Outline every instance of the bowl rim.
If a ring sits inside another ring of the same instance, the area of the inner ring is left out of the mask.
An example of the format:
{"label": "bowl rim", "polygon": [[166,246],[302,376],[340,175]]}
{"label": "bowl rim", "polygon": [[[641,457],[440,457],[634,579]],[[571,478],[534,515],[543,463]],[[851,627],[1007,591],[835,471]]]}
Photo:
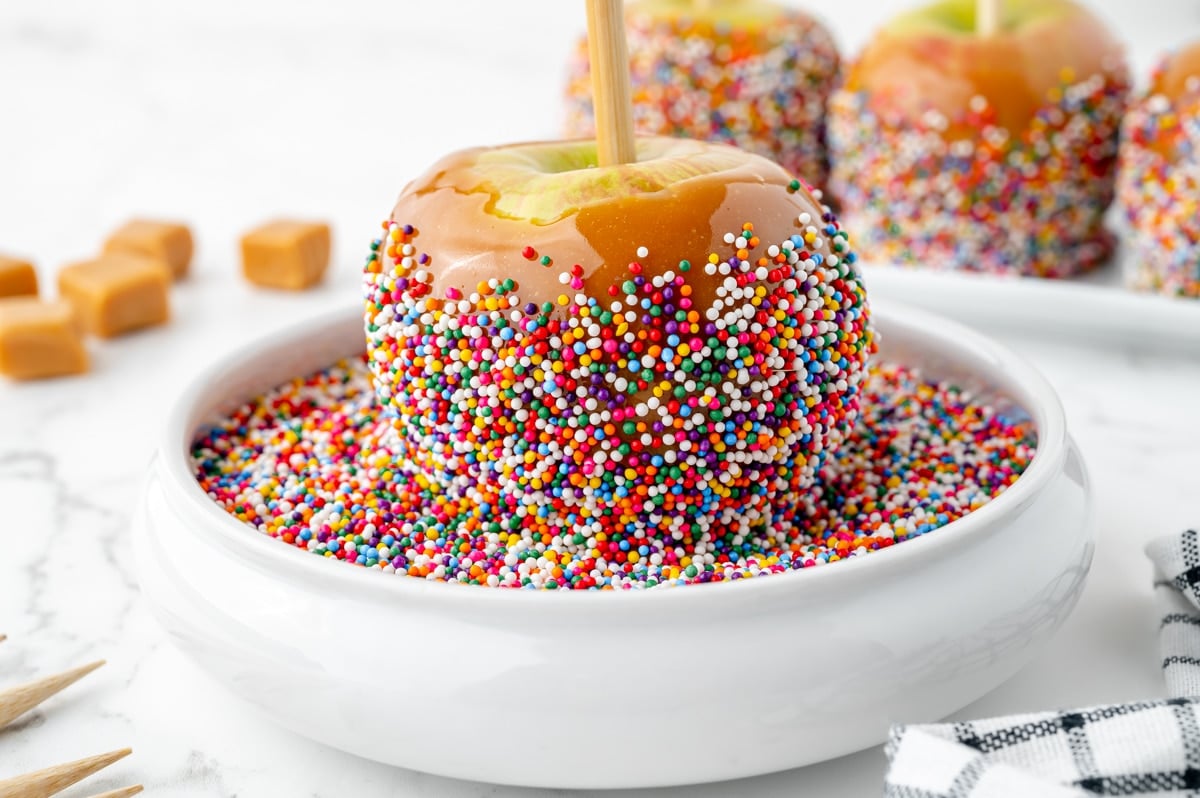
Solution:
{"label": "bowl rim", "polygon": [[941,316],[900,303],[872,301],[872,312],[883,328],[904,327],[912,335],[937,338],[952,354],[971,360],[987,359],[999,384],[1012,393],[1032,418],[1037,436],[1037,450],[1028,467],[1014,483],[987,504],[935,531],[890,547],[827,565],[737,580],[662,588],[595,591],[508,589],[437,582],[328,562],[259,532],[231,516],[203,491],[191,471],[189,453],[195,430],[187,422],[197,414],[196,396],[271,352],[295,345],[295,340],[320,335],[349,323],[349,308],[328,311],[257,338],[209,365],[184,386],[174,399],[158,437],[156,470],[170,506],[187,517],[189,531],[242,560],[250,559],[274,578],[346,594],[491,611],[498,607],[520,606],[524,611],[548,610],[585,603],[596,611],[629,607],[665,609],[728,601],[736,596],[753,601],[848,588],[899,573],[914,564],[948,556],[978,539],[1000,531],[1004,517],[1018,514],[1043,493],[1064,468],[1069,446],[1065,414],[1058,395],[1039,371],[1009,348],[976,331]]}

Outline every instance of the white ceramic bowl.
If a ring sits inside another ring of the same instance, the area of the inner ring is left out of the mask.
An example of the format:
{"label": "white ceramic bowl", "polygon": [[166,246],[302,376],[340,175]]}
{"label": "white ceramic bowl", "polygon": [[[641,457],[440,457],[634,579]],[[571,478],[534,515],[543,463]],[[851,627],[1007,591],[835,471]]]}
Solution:
{"label": "white ceramic bowl", "polygon": [[453,777],[532,786],[594,788],[672,785],[738,778],[821,761],[882,742],[891,723],[938,720],[992,690],[1026,663],[1066,618],[1084,583],[1093,550],[1086,472],[1069,439],[1060,403],[1047,383],[1019,358],[976,333],[923,312],[875,307],[883,358],[920,367],[926,375],[950,379],[1035,422],[1039,440],[1035,460],[1013,486],[989,505],[933,533],[855,560],[751,580],[661,590],[598,593],[501,590],[434,583],[331,563],[251,531],[208,499],[192,476],[187,451],[200,424],[271,386],[363,351],[364,338],[357,310],[346,310],[248,344],[188,387],[169,416],[136,523],[136,546],[143,592],[174,641],[209,673],[280,723],[306,736],[371,759]]}

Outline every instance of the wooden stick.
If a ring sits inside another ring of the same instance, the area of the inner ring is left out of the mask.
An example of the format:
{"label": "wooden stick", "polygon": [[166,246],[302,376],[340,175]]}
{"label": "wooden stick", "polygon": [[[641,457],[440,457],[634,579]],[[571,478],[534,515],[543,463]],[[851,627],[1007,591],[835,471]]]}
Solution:
{"label": "wooden stick", "polygon": [[1000,29],[1002,12],[1002,0],[976,0],[976,31],[979,36],[985,37],[994,35]]}
{"label": "wooden stick", "polygon": [[70,762],[0,781],[0,798],[47,798],[55,794],[132,753],[132,749],[125,748],[119,750]]}
{"label": "wooden stick", "polygon": [[112,790],[90,796],[90,798],[126,798],[143,792],[143,786],[139,784]]}
{"label": "wooden stick", "polygon": [[630,78],[630,66],[623,14],[623,0],[587,0],[588,39],[596,126],[598,161],[601,166],[617,165],[636,161]]}
{"label": "wooden stick", "polygon": [[52,676],[0,692],[0,729],[39,704],[103,665],[104,659]]}

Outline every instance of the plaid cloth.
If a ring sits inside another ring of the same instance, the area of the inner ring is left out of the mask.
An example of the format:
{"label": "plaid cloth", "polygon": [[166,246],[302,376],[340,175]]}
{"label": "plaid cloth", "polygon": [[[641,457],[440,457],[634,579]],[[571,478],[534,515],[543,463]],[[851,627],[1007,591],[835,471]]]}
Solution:
{"label": "plaid cloth", "polygon": [[885,798],[998,798],[1005,796],[1060,798],[1096,795],[1133,796],[1200,796],[1200,535],[1195,530],[1153,541],[1146,549],[1156,570],[1155,592],[1161,615],[1160,646],[1169,699],[1093,707],[1061,712],[1045,712],[958,723],[894,726],[886,750],[890,763],[884,789]]}
{"label": "plaid cloth", "polygon": [[1200,696],[1200,594],[1200,535],[1194,530],[1188,530],[1181,535],[1158,539],[1147,545],[1147,552],[1155,564],[1155,597],[1161,613],[1160,644],[1168,695],[1174,696]]}

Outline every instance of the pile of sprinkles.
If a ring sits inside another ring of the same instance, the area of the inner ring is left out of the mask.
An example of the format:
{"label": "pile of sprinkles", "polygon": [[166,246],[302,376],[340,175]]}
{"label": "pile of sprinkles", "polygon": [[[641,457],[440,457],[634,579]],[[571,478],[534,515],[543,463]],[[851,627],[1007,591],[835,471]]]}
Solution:
{"label": "pile of sprinkles", "polygon": [[[867,92],[839,90],[831,97],[828,121],[829,143],[833,165],[829,191],[841,205],[841,214],[876,258],[932,268],[1063,278],[1096,266],[1110,255],[1116,239],[1103,227],[1103,215],[1113,199],[1119,130],[1129,88],[1123,69],[1078,80],[1070,70],[1062,71],[1060,87],[1051,91],[1026,130],[1014,135],[996,123],[996,112],[985,97],[975,96],[961,115],[952,119],[932,109],[919,120],[877,113]],[[947,137],[947,129],[966,132]]]}
{"label": "pile of sprinkles", "polygon": [[1118,184],[1120,201],[1132,228],[1132,242],[1137,254],[1137,265],[1133,280],[1135,287],[1177,296],[1200,297],[1200,75],[1189,80],[1186,96],[1177,103],[1160,94],[1152,94],[1134,105],[1125,118]]}
{"label": "pile of sprinkles", "polygon": [[[627,17],[635,127],[639,133],[682,137],[725,143],[768,158],[815,186],[824,186],[828,175],[828,158],[825,139],[825,106],[836,82],[840,61],[832,35],[813,18],[799,11],[781,8],[773,21],[710,22],[685,15],[671,18],[652,15],[634,7]],[[594,115],[587,43],[581,39],[569,61],[566,91],[566,134],[571,137],[594,136]]]}
{"label": "pile of sprinkles", "polygon": [[[503,519],[510,530],[523,534],[637,540],[659,535],[687,547],[766,523],[778,530],[790,529],[827,453],[837,448],[860,410],[859,389],[873,345],[865,294],[844,232],[829,213],[824,220],[802,211],[791,236],[775,243],[760,241],[750,221],[724,235],[724,251],[710,253],[700,266],[658,255],[652,241],[634,250],[625,275],[609,285],[585,285],[582,266],[553,266],[573,292],[542,304],[522,301],[518,281],[491,277],[469,294],[447,286],[444,299],[433,296],[434,271],[443,264],[422,249],[419,229],[390,221],[365,269],[368,356],[382,404],[394,417],[403,459],[413,463],[442,493],[457,495]],[[553,255],[526,248],[524,258],[555,264]],[[521,273],[510,264],[493,264],[495,273]]]}
{"label": "pile of sprinkles", "polygon": [[1006,417],[952,385],[923,380],[912,368],[877,365],[863,387],[863,413],[838,451],[824,462],[802,510],[803,521],[784,530],[761,527],[683,542],[655,530],[636,536],[585,535],[552,528],[533,531],[493,508],[443,490],[403,457],[404,446],[376,398],[366,360],[353,360],[292,381],[248,403],[206,431],[192,446],[192,461],[199,484],[216,503],[257,531],[316,555],[390,573],[443,582],[527,589],[634,589],[729,581],[808,568],[864,555],[931,532],[986,504],[1018,479],[1033,457],[1036,439],[1030,422]]}

